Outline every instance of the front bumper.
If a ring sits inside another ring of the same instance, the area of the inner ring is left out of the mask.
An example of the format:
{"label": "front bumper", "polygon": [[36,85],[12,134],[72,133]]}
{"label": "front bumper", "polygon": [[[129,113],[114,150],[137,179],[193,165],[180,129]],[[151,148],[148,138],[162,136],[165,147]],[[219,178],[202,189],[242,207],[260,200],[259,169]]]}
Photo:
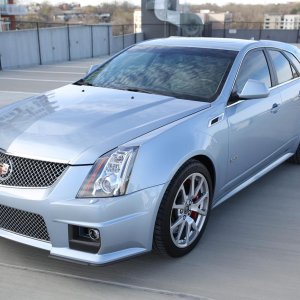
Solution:
{"label": "front bumper", "polygon": [[[90,166],[70,167],[58,183],[50,189],[20,189],[4,187],[0,187],[0,204],[9,207],[43,216],[51,242],[43,241],[31,238],[0,228],[0,236],[12,240],[25,244],[50,251],[50,255],[58,258],[92,264],[99,265],[151,251],[154,224],[162,195],[164,190],[164,185],[153,187],[120,197],[92,199],[77,199],[76,195],[84,178],[90,169]],[[100,233],[101,245],[99,252],[95,254],[71,249],[69,245],[69,225],[79,226],[98,229]]]}

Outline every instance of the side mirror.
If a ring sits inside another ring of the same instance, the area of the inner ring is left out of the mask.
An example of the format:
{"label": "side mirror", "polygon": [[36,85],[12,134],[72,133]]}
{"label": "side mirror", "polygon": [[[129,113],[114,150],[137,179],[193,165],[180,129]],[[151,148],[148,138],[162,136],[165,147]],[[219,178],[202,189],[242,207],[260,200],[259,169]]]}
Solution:
{"label": "side mirror", "polygon": [[265,83],[256,80],[250,79],[249,79],[244,86],[241,92],[237,94],[240,99],[245,99],[249,100],[252,99],[256,99],[265,98],[269,96],[269,90],[265,84]]}
{"label": "side mirror", "polygon": [[97,69],[100,65],[98,64],[96,65],[91,65],[89,69],[86,74],[87,75],[91,74],[91,73]]}

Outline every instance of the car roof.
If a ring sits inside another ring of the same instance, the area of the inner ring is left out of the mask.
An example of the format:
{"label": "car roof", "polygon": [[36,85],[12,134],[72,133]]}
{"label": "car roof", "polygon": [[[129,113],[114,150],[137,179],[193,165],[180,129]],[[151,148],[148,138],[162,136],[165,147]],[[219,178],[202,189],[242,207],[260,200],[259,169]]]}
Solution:
{"label": "car roof", "polygon": [[163,46],[186,47],[208,48],[213,49],[218,49],[240,51],[244,49],[263,47],[272,47],[286,50],[294,52],[296,47],[285,43],[275,41],[265,40],[249,40],[243,39],[221,38],[210,38],[196,37],[198,38],[190,37],[168,37],[170,38],[156,39],[147,41],[140,43],[144,45]]}

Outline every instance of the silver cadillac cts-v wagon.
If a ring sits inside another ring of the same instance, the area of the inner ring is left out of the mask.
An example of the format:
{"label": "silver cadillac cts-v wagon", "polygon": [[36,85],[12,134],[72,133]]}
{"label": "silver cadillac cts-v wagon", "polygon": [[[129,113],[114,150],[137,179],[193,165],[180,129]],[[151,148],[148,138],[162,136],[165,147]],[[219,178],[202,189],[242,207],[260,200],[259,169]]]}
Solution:
{"label": "silver cadillac cts-v wagon", "polygon": [[87,76],[73,84],[10,105],[0,110],[0,236],[15,241],[50,251],[51,256],[93,264],[103,264],[156,249],[161,253],[176,257],[186,254],[195,247],[205,229],[211,209],[242,189],[287,159],[300,163],[300,72],[299,53],[296,47],[278,42],[204,38],[170,38],[149,41],[133,46],[93,69]]}

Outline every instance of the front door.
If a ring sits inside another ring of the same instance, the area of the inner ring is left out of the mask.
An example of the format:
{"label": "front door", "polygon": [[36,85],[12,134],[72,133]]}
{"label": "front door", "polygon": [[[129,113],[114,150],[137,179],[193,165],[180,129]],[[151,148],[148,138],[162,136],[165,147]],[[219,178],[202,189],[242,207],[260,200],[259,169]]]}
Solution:
{"label": "front door", "polygon": [[[256,173],[272,161],[280,152],[285,140],[282,129],[280,131],[281,116],[280,109],[282,104],[280,94],[276,89],[271,89],[268,98],[245,100],[240,101],[227,105],[226,112],[229,128],[229,146],[228,179],[225,189],[231,189]],[[255,50],[248,53],[244,59],[237,78],[234,89],[235,92],[241,92],[248,79],[258,80],[265,83],[269,89],[272,85],[270,71],[265,54],[263,50]]]}

